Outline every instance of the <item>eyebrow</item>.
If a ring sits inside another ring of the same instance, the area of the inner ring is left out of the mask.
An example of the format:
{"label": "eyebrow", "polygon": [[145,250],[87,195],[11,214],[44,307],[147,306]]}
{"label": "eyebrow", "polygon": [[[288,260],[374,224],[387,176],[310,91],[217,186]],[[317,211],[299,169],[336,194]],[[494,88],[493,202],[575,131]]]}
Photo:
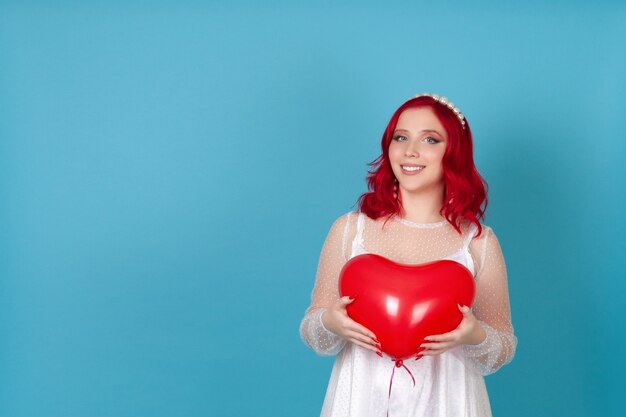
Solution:
{"label": "eyebrow", "polygon": [[[435,130],[431,129],[423,129],[425,130],[421,130],[421,132],[431,132],[439,134],[440,136],[444,136],[441,133]],[[410,133],[408,130],[404,129],[397,129],[393,131],[395,132],[393,133],[401,131],[405,132]]]}

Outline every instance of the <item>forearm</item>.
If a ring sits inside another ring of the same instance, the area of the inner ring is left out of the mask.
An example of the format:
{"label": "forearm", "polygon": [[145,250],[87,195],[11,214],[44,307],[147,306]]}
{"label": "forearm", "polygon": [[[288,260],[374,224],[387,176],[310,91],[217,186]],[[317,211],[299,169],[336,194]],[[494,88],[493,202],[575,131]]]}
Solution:
{"label": "forearm", "polygon": [[514,357],[517,344],[517,339],[513,332],[498,330],[484,322],[479,320],[479,324],[483,328],[486,335],[483,341],[477,344],[469,344],[463,345],[464,353],[469,365],[473,366],[478,372],[484,376],[495,372],[503,366],[510,362]]}
{"label": "forearm", "polygon": [[318,355],[325,356],[329,356],[337,354],[345,345],[346,339],[341,336],[334,333],[325,328],[322,319],[322,315],[326,309],[320,308],[306,313],[300,325],[300,335],[305,344],[315,351]]}
{"label": "forearm", "polygon": [[482,343],[486,338],[487,334],[484,328],[482,327],[481,322],[478,321],[478,322],[476,326],[470,335],[470,339],[468,343],[467,344],[473,345],[477,345]]}

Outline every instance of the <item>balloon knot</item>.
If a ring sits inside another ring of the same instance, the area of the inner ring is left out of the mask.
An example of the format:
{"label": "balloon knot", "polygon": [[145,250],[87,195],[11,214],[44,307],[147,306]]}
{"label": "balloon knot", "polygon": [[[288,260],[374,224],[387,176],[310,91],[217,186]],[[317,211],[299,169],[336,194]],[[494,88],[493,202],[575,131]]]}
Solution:
{"label": "balloon knot", "polygon": [[396,361],[395,366],[398,367],[398,368],[403,366],[403,360],[399,359],[397,360]]}

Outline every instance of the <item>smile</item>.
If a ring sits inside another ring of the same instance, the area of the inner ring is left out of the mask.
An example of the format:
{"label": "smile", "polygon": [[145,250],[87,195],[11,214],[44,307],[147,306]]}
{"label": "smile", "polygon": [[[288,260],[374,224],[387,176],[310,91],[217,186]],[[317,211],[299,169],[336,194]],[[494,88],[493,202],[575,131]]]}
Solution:
{"label": "smile", "polygon": [[401,166],[403,173],[411,175],[411,174],[415,174],[421,171],[426,167],[424,166],[405,166],[401,165]]}

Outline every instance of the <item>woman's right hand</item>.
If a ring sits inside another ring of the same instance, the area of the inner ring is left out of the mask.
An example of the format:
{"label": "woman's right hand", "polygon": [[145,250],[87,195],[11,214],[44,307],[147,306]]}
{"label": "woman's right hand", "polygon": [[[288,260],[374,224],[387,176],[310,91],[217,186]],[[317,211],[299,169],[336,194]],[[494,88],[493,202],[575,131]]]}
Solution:
{"label": "woman's right hand", "polygon": [[371,350],[382,357],[380,345],[374,333],[365,327],[350,318],[347,313],[346,306],[355,300],[347,296],[340,298],[329,308],[322,314],[321,319],[324,326],[328,330],[345,338],[349,341],[367,349]]}

